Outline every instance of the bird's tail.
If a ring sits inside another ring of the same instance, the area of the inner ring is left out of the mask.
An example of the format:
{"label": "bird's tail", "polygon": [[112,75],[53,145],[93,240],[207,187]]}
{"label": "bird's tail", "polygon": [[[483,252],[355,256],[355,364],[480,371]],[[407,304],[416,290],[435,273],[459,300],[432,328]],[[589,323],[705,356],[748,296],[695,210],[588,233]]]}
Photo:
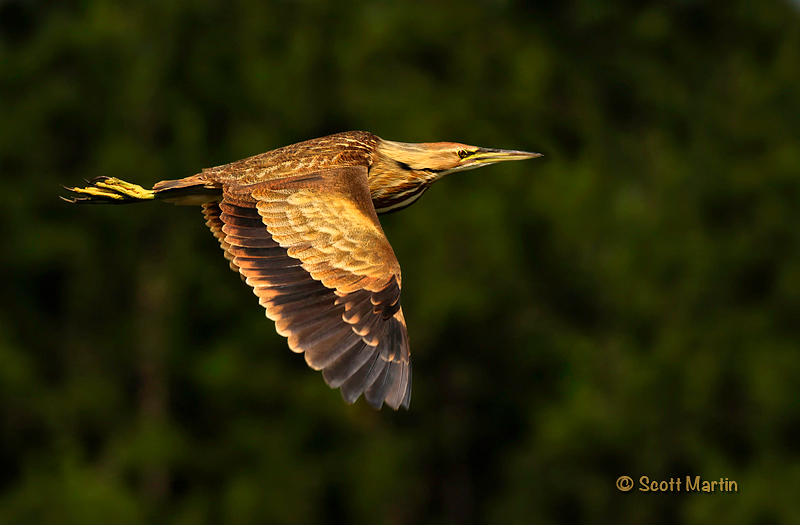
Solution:
{"label": "bird's tail", "polygon": [[83,188],[73,187],[63,187],[76,195],[69,197],[60,197],[66,201],[72,203],[105,204],[124,204],[154,200],[161,200],[178,204],[200,204],[214,200],[216,196],[221,195],[221,187],[215,184],[211,184],[200,175],[196,175],[182,179],[163,181],[155,184],[152,190],[112,177],[101,176],[87,182],[88,186]]}

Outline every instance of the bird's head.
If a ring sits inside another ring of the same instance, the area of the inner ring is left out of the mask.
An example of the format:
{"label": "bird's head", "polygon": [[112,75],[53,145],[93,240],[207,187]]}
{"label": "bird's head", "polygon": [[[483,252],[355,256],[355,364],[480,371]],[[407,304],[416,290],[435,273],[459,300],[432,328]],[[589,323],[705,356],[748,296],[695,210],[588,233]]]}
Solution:
{"label": "bird's head", "polygon": [[377,155],[370,170],[370,186],[376,210],[380,213],[401,209],[411,204],[435,181],[450,173],[473,169],[504,161],[522,160],[540,157],[542,154],[515,150],[492,149],[451,142],[423,143],[408,143],[380,140],[376,149]]}
{"label": "bird's head", "polygon": [[521,160],[539,157],[542,154],[522,151],[485,148],[452,142],[422,143],[408,143],[388,141],[383,141],[378,149],[381,154],[397,162],[402,169],[409,170],[430,172],[436,174],[437,178],[453,172],[467,170],[490,165],[502,161]]}

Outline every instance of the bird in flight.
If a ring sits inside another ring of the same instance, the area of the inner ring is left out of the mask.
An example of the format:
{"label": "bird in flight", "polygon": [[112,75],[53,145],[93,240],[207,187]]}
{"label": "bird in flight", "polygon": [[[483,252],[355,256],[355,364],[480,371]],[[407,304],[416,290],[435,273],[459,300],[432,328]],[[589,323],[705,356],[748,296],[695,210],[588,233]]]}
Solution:
{"label": "bird in flight", "polygon": [[154,200],[202,206],[205,219],[231,266],[252,288],[280,335],[287,337],[290,350],[304,354],[308,366],[321,371],[329,387],[339,388],[346,403],[353,403],[362,393],[368,403],[379,410],[384,403],[394,409],[410,406],[411,368],[408,333],[400,302],[402,280],[400,266],[378,220],[378,215],[403,209],[416,201],[435,181],[448,174],[506,161],[540,157],[539,153],[483,148],[451,142],[407,143],[384,140],[369,132],[351,131],[294,144],[176,180],[157,182],[151,190],[111,177],[98,177],[82,188],[64,187],[75,194],[68,202],[121,204]]}

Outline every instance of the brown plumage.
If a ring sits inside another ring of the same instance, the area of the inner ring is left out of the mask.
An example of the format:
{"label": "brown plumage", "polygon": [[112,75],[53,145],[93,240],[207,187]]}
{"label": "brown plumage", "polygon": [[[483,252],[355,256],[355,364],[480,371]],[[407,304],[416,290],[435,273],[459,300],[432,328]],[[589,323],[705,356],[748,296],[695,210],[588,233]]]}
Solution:
{"label": "brown plumage", "polygon": [[232,269],[240,273],[294,352],[303,353],[309,366],[321,371],[329,386],[340,389],[345,400],[352,404],[362,393],[371,406],[409,407],[411,389],[411,368],[407,329],[400,304],[401,278],[400,266],[376,216],[411,205],[436,180],[449,173],[503,161],[538,157],[535,153],[481,148],[455,143],[412,144],[387,141],[367,132],[347,132],[291,145],[180,179],[159,182],[150,190],[114,178],[100,177],[85,188],[66,188],[79,195],[67,201],[91,203],[126,203],[157,199],[180,204],[201,204],[207,225],[218,240]]}

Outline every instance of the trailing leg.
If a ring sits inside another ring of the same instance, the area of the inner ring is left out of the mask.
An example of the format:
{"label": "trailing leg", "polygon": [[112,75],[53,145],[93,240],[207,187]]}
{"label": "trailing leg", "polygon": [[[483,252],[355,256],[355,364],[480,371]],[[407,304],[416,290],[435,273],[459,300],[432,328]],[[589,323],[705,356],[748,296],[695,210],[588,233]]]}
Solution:
{"label": "trailing leg", "polygon": [[85,188],[71,187],[64,187],[65,189],[81,196],[69,198],[61,197],[66,201],[74,203],[90,203],[97,204],[104,203],[119,204],[144,201],[155,199],[155,192],[117,178],[102,176],[96,178],[91,181],[87,181],[89,185]]}

